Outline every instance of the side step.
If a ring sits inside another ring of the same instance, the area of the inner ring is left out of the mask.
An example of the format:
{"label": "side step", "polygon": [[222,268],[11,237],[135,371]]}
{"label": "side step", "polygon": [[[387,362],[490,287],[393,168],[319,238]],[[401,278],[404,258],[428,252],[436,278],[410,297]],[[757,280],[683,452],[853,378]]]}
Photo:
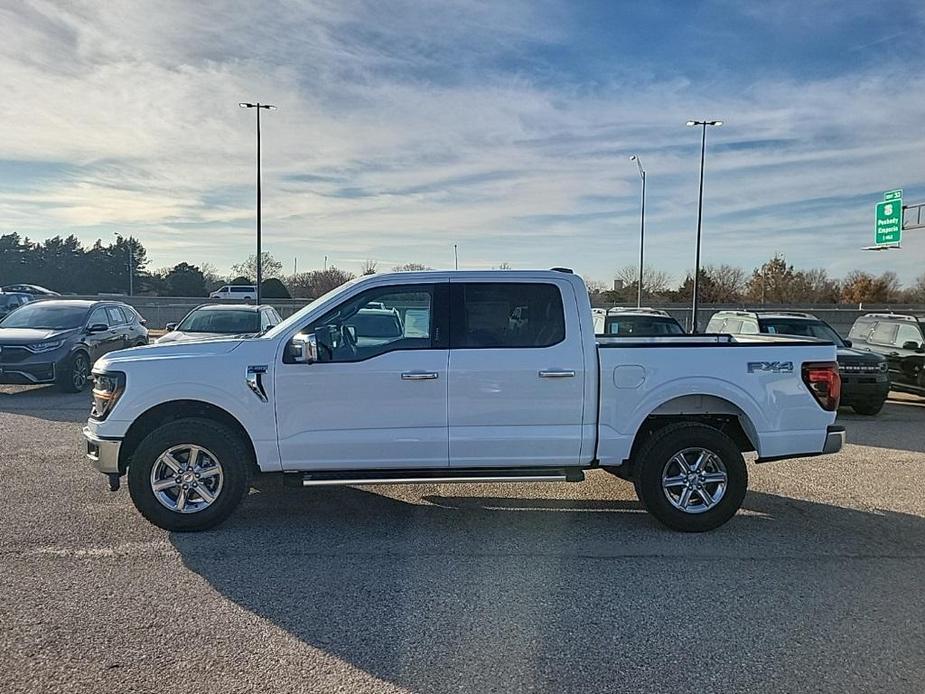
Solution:
{"label": "side step", "polygon": [[283,474],[284,482],[287,486],[345,486],[405,484],[484,483],[511,482],[579,482],[584,480],[583,468],[572,467],[570,468],[449,468],[427,469],[390,469],[339,471],[289,472]]}

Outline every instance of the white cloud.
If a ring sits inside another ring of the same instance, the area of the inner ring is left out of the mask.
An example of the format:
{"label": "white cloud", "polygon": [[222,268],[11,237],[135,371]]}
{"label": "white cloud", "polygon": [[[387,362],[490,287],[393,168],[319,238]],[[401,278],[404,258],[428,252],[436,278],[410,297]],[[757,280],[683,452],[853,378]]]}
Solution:
{"label": "white cloud", "polygon": [[[400,3],[263,3],[122,3],[58,5],[45,2],[0,15],[0,119],[6,124],[0,158],[65,164],[61,174],[0,191],[0,225],[38,236],[74,232],[88,240],[115,228],[139,236],[158,266],[185,260],[229,266],[250,252],[253,211],[253,113],[237,109],[238,100],[262,99],[280,106],[264,118],[265,245],[289,266],[294,255],[302,268],[330,259],[349,266],[374,257],[385,267],[408,260],[449,267],[456,241],[464,264],[572,265],[592,277],[605,277],[636,255],[638,178],[627,156],[638,151],[649,171],[649,257],[679,277],[692,264],[699,137],[681,124],[691,116],[722,117],[729,125],[709,133],[705,215],[706,262],[757,263],[779,249],[799,264],[898,270],[907,279],[920,272],[923,242],[911,239],[902,254],[861,255],[857,250],[871,236],[872,194],[900,184],[925,196],[923,79],[918,71],[872,70],[825,79],[764,79],[748,87],[697,84],[685,78],[589,86],[573,78],[537,81],[513,69],[508,61],[530,44],[557,45],[570,41],[563,6],[530,2]],[[834,199],[808,212],[797,203],[818,198]]]}

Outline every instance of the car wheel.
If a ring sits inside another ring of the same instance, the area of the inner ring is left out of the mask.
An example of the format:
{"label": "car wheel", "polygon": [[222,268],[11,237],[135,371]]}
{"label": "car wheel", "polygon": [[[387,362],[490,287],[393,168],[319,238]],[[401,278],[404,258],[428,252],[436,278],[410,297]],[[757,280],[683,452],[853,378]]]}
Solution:
{"label": "car wheel", "polygon": [[636,489],[646,510],[666,526],[684,532],[701,532],[713,529],[728,521],[740,508],[747,490],[747,472],[744,458],[733,440],[715,427],[697,423],[683,422],[667,426],[653,433],[640,449],[637,460],[638,482]]}
{"label": "car wheel", "polygon": [[208,419],[189,418],[168,422],[148,434],[133,453],[128,472],[129,491],[134,504],[140,513],[153,524],[166,530],[183,532],[203,530],[221,523],[235,510],[249,489],[250,472],[253,468],[252,456],[245,443],[237,433],[225,425]]}
{"label": "car wheel", "polygon": [[58,386],[61,391],[75,393],[83,391],[86,387],[89,381],[91,368],[89,357],[85,352],[79,351],[73,354],[69,359],[64,362],[61,369],[56,372],[56,381]]}
{"label": "car wheel", "polygon": [[878,414],[883,408],[885,400],[877,400],[873,401],[867,401],[855,403],[852,406],[855,412],[861,415],[872,416]]}

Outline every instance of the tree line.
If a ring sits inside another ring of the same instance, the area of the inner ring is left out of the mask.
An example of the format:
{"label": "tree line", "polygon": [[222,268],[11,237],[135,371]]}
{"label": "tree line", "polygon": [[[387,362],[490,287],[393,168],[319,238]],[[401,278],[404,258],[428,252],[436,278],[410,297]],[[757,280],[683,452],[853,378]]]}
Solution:
{"label": "tree line", "polygon": [[[253,284],[256,273],[256,254],[233,266],[230,274],[221,274],[209,263],[195,265],[184,261],[168,268],[150,269],[146,249],[136,238],[117,235],[109,244],[99,240],[85,247],[74,235],[35,242],[16,233],[0,234],[0,284],[33,283],[66,294],[127,293],[131,268],[135,295],[204,297],[225,284]],[[893,271],[876,275],[855,269],[842,278],[831,278],[824,268],[796,269],[781,254],[777,254],[750,272],[729,264],[705,266],[699,273],[699,293],[702,304],[748,304],[925,303],[925,273],[910,286],[904,288]],[[267,298],[315,298],[354,278],[354,273],[332,266],[284,276],[282,264],[266,251],[262,255],[263,294]],[[689,272],[678,285],[668,273],[647,266],[644,270],[643,294],[648,303],[683,302],[692,299],[693,279]],[[636,303],[638,266],[628,265],[616,270],[614,287],[601,282],[588,282],[595,305]],[[392,267],[393,272],[430,269],[415,262]],[[374,260],[365,261],[359,274],[375,274],[379,268]],[[510,265],[502,262],[497,268],[506,270]]]}
{"label": "tree line", "polygon": [[[908,287],[903,287],[896,274],[890,271],[877,275],[854,269],[841,278],[830,277],[824,268],[796,269],[779,253],[749,273],[741,267],[726,264],[704,266],[698,276],[698,293],[702,304],[720,304],[856,304],[925,303],[925,272]],[[643,271],[643,295],[649,303],[686,302],[693,297],[693,273],[688,273],[678,285],[668,273],[646,266]],[[639,276],[638,266],[628,265],[617,270],[613,288],[598,282],[589,283],[593,299],[598,305],[635,303]]]}

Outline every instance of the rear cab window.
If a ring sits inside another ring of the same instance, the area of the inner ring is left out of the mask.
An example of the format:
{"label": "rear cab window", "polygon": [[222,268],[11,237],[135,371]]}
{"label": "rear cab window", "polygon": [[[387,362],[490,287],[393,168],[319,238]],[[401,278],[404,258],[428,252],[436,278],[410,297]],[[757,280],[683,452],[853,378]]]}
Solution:
{"label": "rear cab window", "polygon": [[507,283],[474,282],[451,284],[451,348],[540,348],[552,346],[563,341],[566,335],[565,318],[561,290],[553,283]]}

